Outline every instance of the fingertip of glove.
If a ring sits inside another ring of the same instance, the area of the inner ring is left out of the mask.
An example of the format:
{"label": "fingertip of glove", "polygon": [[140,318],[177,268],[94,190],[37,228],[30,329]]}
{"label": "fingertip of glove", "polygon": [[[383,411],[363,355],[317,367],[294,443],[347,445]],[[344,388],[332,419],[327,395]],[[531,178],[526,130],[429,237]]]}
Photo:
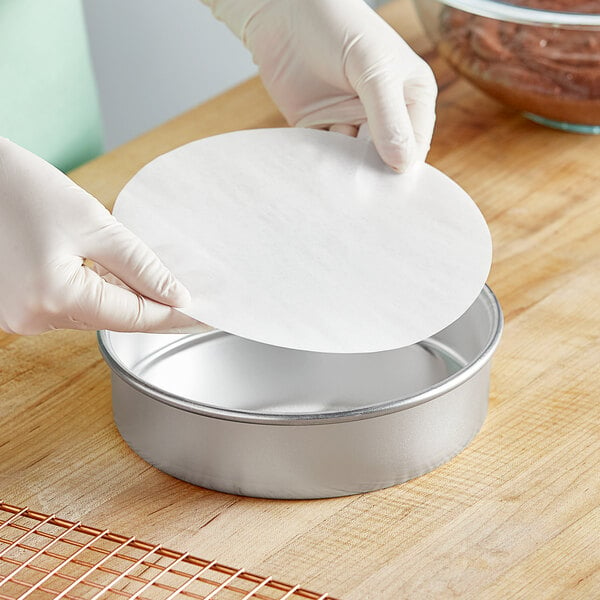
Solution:
{"label": "fingertip of glove", "polygon": [[183,308],[192,302],[191,295],[187,288],[178,280],[173,278],[171,283],[165,293],[164,297],[168,304],[171,306],[179,308]]}
{"label": "fingertip of glove", "polygon": [[399,139],[389,140],[377,145],[378,151],[383,161],[391,167],[395,171],[399,173],[403,173],[407,171],[413,163],[415,159],[415,140],[409,137]]}
{"label": "fingertip of glove", "polygon": [[382,155],[383,160],[395,171],[398,173],[405,173],[410,167],[414,161],[413,152],[409,153],[405,147],[399,147],[387,152]]}

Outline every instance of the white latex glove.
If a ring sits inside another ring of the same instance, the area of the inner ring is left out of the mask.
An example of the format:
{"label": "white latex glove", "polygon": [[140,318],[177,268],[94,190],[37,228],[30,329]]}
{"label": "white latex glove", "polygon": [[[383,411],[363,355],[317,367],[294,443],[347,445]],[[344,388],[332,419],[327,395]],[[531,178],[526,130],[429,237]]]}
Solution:
{"label": "white latex glove", "polygon": [[[122,331],[177,330],[199,323],[175,310],[170,306],[184,306],[189,300],[189,293],[170,273],[149,248],[124,227],[95,199],[49,163],[6,139],[0,137],[0,328],[12,333],[33,334],[57,328],[92,329],[109,329]],[[97,272],[82,264],[85,257],[105,268]],[[107,277],[111,283],[99,275],[108,271],[117,277]]]}
{"label": "white latex glove", "polygon": [[427,63],[414,53],[401,37],[361,0],[203,0],[212,10],[215,16],[224,21],[252,53],[266,88],[290,124],[296,126],[326,128],[356,136],[357,127],[367,121],[376,147],[383,160],[398,171],[404,171],[414,161],[423,161],[428,151],[434,125],[437,88],[433,74]]}

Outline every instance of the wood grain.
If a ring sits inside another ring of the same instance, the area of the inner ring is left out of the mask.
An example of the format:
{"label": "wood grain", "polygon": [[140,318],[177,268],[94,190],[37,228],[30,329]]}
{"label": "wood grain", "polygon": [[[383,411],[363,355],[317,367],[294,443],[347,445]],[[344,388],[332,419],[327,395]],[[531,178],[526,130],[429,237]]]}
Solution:
{"label": "wood grain", "polygon": [[[384,17],[433,64],[440,87],[437,124],[429,161],[459,182],[473,197],[489,222],[494,242],[494,262],[489,282],[503,305],[507,326],[494,361],[489,415],[481,433],[463,453],[434,472],[400,486],[361,496],[321,501],[280,502],[236,497],[200,489],[162,474],[139,459],[120,439],[111,418],[109,373],[96,348],[93,332],[55,332],[29,338],[0,334],[0,404],[3,408],[0,435],[0,488],[5,501],[132,534],[283,580],[292,580],[349,600],[456,598],[600,598],[600,416],[597,403],[600,377],[600,138],[561,133],[534,125],[494,102],[457,77],[431,49],[408,2],[401,0],[383,8]],[[257,80],[251,80],[71,173],[74,179],[110,207],[124,183],[146,162],[161,153],[195,138],[236,129],[283,125],[283,120]]]}

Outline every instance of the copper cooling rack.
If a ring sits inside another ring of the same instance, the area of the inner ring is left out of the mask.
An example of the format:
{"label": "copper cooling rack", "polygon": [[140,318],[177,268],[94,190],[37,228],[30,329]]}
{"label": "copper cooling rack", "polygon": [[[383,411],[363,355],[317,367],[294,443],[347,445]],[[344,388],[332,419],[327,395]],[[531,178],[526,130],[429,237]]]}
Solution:
{"label": "copper cooling rack", "polygon": [[133,537],[121,535],[8,504],[0,502],[0,600],[61,600],[131,599],[148,600],[166,600],[185,598],[201,600],[335,600],[327,594],[321,594],[254,574],[157,545],[140,541]]}

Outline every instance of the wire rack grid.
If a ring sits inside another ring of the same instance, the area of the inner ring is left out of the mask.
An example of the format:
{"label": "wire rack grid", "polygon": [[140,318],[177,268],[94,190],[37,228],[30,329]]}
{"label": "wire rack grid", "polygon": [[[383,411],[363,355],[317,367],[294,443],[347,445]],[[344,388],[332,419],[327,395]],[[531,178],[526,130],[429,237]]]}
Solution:
{"label": "wire rack grid", "polygon": [[134,537],[121,535],[13,505],[0,502],[0,600],[98,600],[121,600],[125,599],[154,600],[190,599],[201,600],[336,600],[327,594],[319,594],[296,585],[292,585],[194,556],[190,553],[171,550],[159,545],[139,541]]}

